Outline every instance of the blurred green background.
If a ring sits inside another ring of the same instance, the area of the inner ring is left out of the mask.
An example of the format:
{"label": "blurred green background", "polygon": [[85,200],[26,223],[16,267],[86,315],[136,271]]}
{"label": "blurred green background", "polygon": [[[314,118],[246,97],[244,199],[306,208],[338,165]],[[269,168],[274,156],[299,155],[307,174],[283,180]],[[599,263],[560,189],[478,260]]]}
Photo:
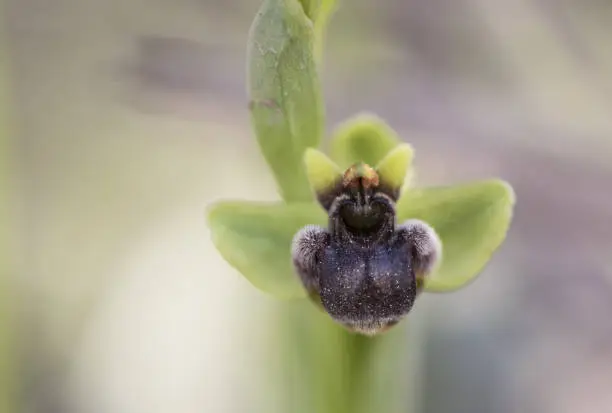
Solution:
{"label": "blurred green background", "polygon": [[[269,354],[283,347],[273,332],[275,316],[287,306],[258,291],[222,260],[210,242],[203,212],[210,202],[223,198],[276,199],[274,184],[255,142],[248,118],[245,84],[246,37],[259,0],[5,0],[0,15],[2,202],[5,232],[0,289],[0,411],[36,413],[165,413],[274,411],[274,390],[262,380]],[[605,413],[612,410],[612,257],[612,2],[599,0],[495,0],[344,0],[330,25],[323,73],[329,128],[360,110],[373,111],[387,120],[416,150],[417,185],[440,184],[500,175],[514,186],[518,201],[509,237],[476,283],[452,295],[425,295],[410,314],[425,336],[417,356],[419,370],[406,387],[417,393],[422,411],[430,413],[472,412]]]}

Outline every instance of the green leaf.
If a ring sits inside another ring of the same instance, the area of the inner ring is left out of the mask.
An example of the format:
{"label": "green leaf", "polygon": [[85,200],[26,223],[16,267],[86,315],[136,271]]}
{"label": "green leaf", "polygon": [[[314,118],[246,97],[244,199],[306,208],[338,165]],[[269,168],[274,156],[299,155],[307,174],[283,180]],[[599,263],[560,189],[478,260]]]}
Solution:
{"label": "green leaf", "polygon": [[248,89],[250,101],[251,119],[259,145],[265,159],[272,171],[281,195],[286,202],[312,201],[313,197],[303,167],[302,158],[306,148],[319,146],[324,126],[324,106],[321,95],[319,77],[313,52],[314,42],[313,22],[307,17],[299,0],[265,0],[252,25],[249,36],[247,56],[248,66]]}
{"label": "green leaf", "polygon": [[514,192],[509,184],[501,180],[494,179],[452,186],[415,189],[405,192],[397,204],[398,224],[409,218],[420,219],[430,224],[440,236],[443,246],[442,261],[438,269],[426,278],[425,291],[434,292],[446,292],[455,290],[469,283],[482,271],[492,255],[502,243],[510,226],[515,199]]}
{"label": "green leaf", "polygon": [[224,259],[250,281],[254,286],[279,298],[291,298],[306,297],[306,293],[293,268],[291,260],[291,243],[294,235],[305,225],[312,224],[326,225],[327,219],[325,212],[315,203],[296,203],[292,204],[231,201],[225,201],[212,205],[208,211],[208,222],[214,244]]}
{"label": "green leaf", "polygon": [[376,165],[393,149],[401,142],[395,131],[382,119],[372,114],[360,114],[338,126],[332,135],[330,146],[330,153],[331,157],[342,169],[346,169],[353,164],[359,162],[363,162],[372,166]]}

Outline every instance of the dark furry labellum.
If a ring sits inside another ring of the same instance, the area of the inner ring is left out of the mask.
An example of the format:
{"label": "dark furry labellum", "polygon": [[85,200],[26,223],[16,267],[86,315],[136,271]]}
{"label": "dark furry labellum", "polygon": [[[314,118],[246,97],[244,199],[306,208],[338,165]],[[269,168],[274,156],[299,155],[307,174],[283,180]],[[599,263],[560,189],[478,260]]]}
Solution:
{"label": "dark furry labellum", "polygon": [[352,331],[363,334],[372,335],[382,332],[396,324],[411,310],[416,298],[421,291],[423,279],[434,267],[440,259],[441,245],[437,233],[426,223],[419,220],[410,220],[397,224],[395,206],[400,188],[390,185],[375,169],[364,163],[358,163],[332,179],[323,187],[316,187],[317,198],[329,216],[327,228],[309,225],[301,229],[294,237],[292,252],[293,264],[302,283],[309,294],[319,300],[327,313],[336,321]]}

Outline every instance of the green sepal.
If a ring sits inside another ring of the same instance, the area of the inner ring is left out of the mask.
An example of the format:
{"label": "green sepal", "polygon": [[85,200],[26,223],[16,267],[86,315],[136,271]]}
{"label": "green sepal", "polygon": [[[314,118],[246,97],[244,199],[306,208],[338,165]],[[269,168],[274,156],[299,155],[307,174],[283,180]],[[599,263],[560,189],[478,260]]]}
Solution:
{"label": "green sepal", "polygon": [[425,279],[425,292],[449,292],[459,289],[474,280],[484,268],[493,254],[504,241],[511,222],[515,197],[512,187],[502,180],[492,179],[457,185],[414,189],[405,192],[397,203],[398,224],[408,219],[414,218],[423,220],[434,228],[442,241],[442,261],[435,271]]}
{"label": "green sepal", "polygon": [[256,287],[279,298],[285,299],[306,297],[306,292],[294,270],[291,258],[291,245],[294,235],[307,224],[327,225],[327,215],[316,203],[296,203],[292,204],[237,201],[223,201],[212,205],[208,210],[208,222],[213,243],[224,259]]}

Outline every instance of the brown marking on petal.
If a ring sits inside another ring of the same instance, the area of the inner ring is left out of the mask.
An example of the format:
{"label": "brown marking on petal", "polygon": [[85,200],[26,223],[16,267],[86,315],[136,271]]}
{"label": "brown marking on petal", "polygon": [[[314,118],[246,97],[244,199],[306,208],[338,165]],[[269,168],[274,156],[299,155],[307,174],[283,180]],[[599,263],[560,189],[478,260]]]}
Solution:
{"label": "brown marking on petal", "polygon": [[366,189],[379,187],[379,174],[371,167],[364,163],[357,163],[348,168],[345,172],[343,178],[343,186],[346,188],[357,188],[362,185]]}

